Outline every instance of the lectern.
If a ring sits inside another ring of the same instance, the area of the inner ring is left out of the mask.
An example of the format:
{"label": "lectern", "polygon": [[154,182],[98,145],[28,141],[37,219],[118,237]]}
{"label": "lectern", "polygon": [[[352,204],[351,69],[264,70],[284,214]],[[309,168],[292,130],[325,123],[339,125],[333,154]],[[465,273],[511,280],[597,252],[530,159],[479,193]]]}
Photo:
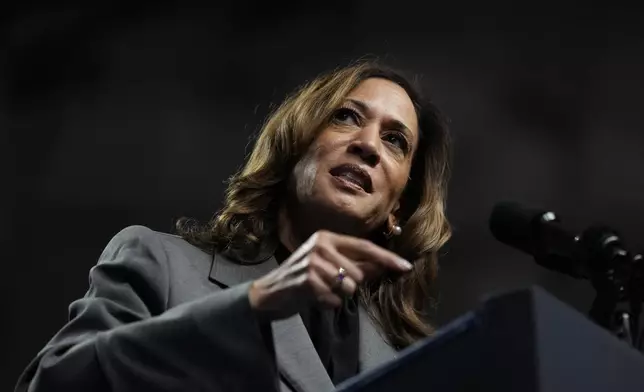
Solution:
{"label": "lectern", "polygon": [[405,349],[397,359],[346,381],[338,386],[337,390],[343,392],[405,392],[420,391],[443,392],[449,391],[540,392],[592,392],[596,391],[625,392],[644,392],[644,355],[593,322],[576,310],[558,300],[538,286],[494,296],[484,301],[478,309],[464,315],[443,328],[434,336]]}

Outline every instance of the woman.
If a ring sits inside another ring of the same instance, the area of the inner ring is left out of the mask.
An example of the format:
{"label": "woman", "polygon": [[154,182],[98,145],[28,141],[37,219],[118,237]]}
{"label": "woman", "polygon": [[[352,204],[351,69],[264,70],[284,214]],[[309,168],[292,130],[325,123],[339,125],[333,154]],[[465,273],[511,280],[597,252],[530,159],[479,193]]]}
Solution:
{"label": "woman", "polygon": [[396,351],[432,333],[424,312],[428,309],[437,267],[437,252],[451,234],[444,212],[449,146],[447,130],[436,107],[422,100],[410,83],[397,73],[369,61],[341,69],[315,79],[288,98],[265,123],[245,167],[230,181],[224,207],[205,228],[183,221],[176,237],[138,226],[126,228],[112,239],[90,272],[90,289],[85,297],[71,303],[69,321],[35,358],[18,381],[18,391],[161,391],[180,390],[325,391],[349,377],[395,357]]}

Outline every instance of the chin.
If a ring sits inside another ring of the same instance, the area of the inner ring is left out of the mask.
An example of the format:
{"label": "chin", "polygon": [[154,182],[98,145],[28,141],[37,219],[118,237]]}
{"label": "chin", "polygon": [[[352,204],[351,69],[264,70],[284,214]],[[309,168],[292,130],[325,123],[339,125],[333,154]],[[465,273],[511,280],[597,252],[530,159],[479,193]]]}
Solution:
{"label": "chin", "polygon": [[305,219],[319,229],[324,229],[337,233],[361,237],[365,235],[369,230],[368,226],[370,221],[373,216],[373,212],[368,207],[368,200],[353,197],[349,195],[332,191],[332,192],[317,193],[314,198],[308,200],[310,203],[304,213]]}
{"label": "chin", "polygon": [[338,217],[345,217],[350,220],[355,221],[366,221],[368,216],[368,200],[363,197],[357,197],[353,195],[345,192],[333,190],[332,194],[325,195],[324,199],[319,202],[325,206],[327,211]]}
{"label": "chin", "polygon": [[365,230],[366,224],[373,218],[375,195],[352,189],[348,189],[339,184],[333,182],[330,176],[321,181],[316,182],[308,196],[299,200],[305,202],[310,219],[320,220],[320,222],[324,228],[332,231],[350,234],[356,234]]}

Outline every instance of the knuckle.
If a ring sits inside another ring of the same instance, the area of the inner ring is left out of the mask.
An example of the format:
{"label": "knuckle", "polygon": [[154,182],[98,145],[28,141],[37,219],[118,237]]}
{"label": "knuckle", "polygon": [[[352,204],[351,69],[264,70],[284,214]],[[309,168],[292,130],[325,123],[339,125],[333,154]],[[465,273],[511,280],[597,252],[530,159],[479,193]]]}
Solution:
{"label": "knuckle", "polygon": [[311,253],[316,255],[323,254],[327,254],[327,251],[330,245],[329,245],[328,241],[324,241],[320,240],[313,243],[311,249]]}
{"label": "knuckle", "polygon": [[320,236],[328,236],[330,233],[331,232],[325,229],[321,229],[315,232]]}
{"label": "knuckle", "polygon": [[298,276],[294,279],[295,284],[298,286],[304,286],[308,278],[307,275],[309,274],[305,273]]}
{"label": "knuckle", "polygon": [[316,256],[315,254],[307,254],[300,262],[301,266],[306,269],[310,268],[311,264],[312,264],[315,262]]}
{"label": "knuckle", "polygon": [[320,242],[324,242],[329,240],[331,236],[332,235],[330,231],[322,229],[315,232],[314,234],[316,241],[314,241],[316,244]]}
{"label": "knuckle", "polygon": [[301,288],[306,290],[307,291],[312,291],[314,287],[312,274],[310,273],[306,273],[299,278],[299,282],[298,283],[300,287]]}
{"label": "knuckle", "polygon": [[309,272],[305,275],[305,277],[304,282],[306,286],[313,287],[314,280],[313,275],[313,273]]}
{"label": "knuckle", "polygon": [[357,287],[357,283],[350,279],[347,279],[346,282],[346,290],[349,294],[353,294],[355,291]]}
{"label": "knuckle", "polygon": [[322,257],[318,254],[318,253],[314,252],[307,255],[306,259],[306,263],[304,266],[308,271],[312,271],[320,266],[323,261]]}
{"label": "knuckle", "polygon": [[322,252],[323,245],[321,242],[317,241],[316,241],[312,244],[311,251],[311,252],[315,254],[320,252],[321,250]]}
{"label": "knuckle", "polygon": [[359,247],[363,247],[368,249],[372,249],[377,246],[371,241],[367,239],[362,238],[358,238],[357,240],[357,244]]}

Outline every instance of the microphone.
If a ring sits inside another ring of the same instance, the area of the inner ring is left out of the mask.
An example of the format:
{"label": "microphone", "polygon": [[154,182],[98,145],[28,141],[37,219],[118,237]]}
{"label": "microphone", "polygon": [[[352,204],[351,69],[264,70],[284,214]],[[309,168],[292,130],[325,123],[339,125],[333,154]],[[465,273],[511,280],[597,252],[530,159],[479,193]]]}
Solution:
{"label": "microphone", "polygon": [[495,205],[489,219],[489,228],[495,238],[499,241],[533,256],[538,264],[546,268],[577,278],[591,279],[590,267],[587,262],[587,251],[580,240],[580,236],[563,227],[558,217],[554,212],[542,209],[524,207],[517,203],[511,202],[502,202]]}
{"label": "microphone", "polygon": [[639,321],[644,299],[644,257],[640,254],[631,254],[625,249],[619,236],[615,230],[603,225],[590,226],[578,235],[564,227],[556,214],[552,211],[525,207],[513,202],[503,202],[495,205],[489,220],[489,227],[494,237],[501,242],[533,256],[536,262],[546,268],[577,278],[589,279],[598,293],[588,315],[594,320],[623,338],[636,347],[640,347],[644,339],[644,335],[632,337],[631,331],[639,331]]}

